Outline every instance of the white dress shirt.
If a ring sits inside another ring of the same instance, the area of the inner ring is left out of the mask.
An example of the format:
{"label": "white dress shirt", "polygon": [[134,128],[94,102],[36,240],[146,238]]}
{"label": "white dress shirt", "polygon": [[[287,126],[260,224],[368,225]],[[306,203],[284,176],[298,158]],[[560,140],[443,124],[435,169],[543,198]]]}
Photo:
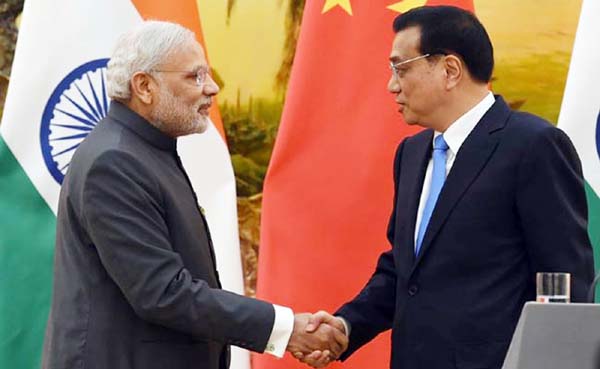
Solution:
{"label": "white dress shirt", "polygon": [[273,304],[275,312],[275,318],[272,330],[264,352],[280,358],[284,355],[293,330],[294,322],[294,316],[293,311],[289,308]]}
{"label": "white dress shirt", "polygon": [[[443,134],[445,140],[448,145],[446,164],[446,176],[448,176],[460,147],[477,124],[496,101],[493,95],[490,91],[481,101],[450,125]],[[416,247],[417,236],[420,225],[425,204],[429,195],[431,185],[433,164],[433,159],[431,158],[428,164],[420,198],[416,221],[414,238]],[[442,133],[434,131],[433,139]],[[433,151],[433,140],[431,144]]]}

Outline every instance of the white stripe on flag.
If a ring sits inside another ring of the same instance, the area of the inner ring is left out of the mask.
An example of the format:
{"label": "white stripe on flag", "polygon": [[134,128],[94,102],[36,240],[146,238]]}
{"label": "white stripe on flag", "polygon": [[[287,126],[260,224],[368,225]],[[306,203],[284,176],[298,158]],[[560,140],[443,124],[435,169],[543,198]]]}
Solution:
{"label": "white stripe on flag", "polygon": [[584,0],[582,5],[580,19],[575,42],[558,124],[569,136],[573,142],[582,161],[584,176],[596,194],[600,196],[600,154],[598,148],[597,133],[600,110],[600,75],[597,70],[600,65],[600,47],[598,47],[598,37],[600,33],[600,0]]}

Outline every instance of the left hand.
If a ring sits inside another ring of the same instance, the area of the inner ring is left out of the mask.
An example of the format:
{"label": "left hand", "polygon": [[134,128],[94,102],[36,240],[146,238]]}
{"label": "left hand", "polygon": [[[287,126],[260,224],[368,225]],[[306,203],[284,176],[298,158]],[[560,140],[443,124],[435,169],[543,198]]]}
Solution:
{"label": "left hand", "polygon": [[312,326],[307,326],[312,319],[312,314],[295,314],[293,331],[286,349],[293,353],[300,353],[305,357],[315,351],[320,351],[336,358],[340,356],[347,347],[348,339],[343,331],[328,324],[320,324],[316,329]]}
{"label": "left hand", "polygon": [[336,360],[347,348],[348,344],[348,340],[345,329],[345,326],[341,319],[333,316],[325,311],[319,311],[311,316],[309,321],[305,329],[307,333],[318,333],[320,330],[327,329],[326,327],[330,327],[336,331],[343,334],[343,339],[337,342],[341,345],[340,350],[315,350],[309,353],[297,351],[293,352],[293,356],[297,359],[315,368],[322,368],[326,366],[332,361]]}

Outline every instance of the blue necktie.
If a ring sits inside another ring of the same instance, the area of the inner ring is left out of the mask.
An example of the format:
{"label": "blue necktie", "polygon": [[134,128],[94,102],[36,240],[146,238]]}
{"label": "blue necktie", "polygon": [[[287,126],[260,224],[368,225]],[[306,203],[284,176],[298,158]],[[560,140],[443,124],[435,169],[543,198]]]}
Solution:
{"label": "blue necktie", "polygon": [[421,246],[428,224],[430,220],[436,203],[446,178],[446,169],[447,149],[449,148],[442,135],[438,135],[434,140],[433,151],[433,165],[431,185],[428,197],[426,201],[418,231],[415,250],[415,255],[418,255],[420,250]]}

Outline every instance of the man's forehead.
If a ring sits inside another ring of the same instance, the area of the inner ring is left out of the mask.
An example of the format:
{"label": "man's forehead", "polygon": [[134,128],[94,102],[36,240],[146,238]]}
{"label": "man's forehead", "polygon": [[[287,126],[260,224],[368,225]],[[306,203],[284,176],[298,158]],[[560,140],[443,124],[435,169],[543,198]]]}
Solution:
{"label": "man's forehead", "polygon": [[392,48],[390,56],[390,59],[395,61],[404,58],[408,56],[414,56],[413,54],[419,51],[420,39],[420,29],[417,27],[409,27],[398,32],[395,36],[392,44]]}
{"label": "man's forehead", "polygon": [[202,57],[203,58],[205,58],[205,54],[202,45],[196,41],[194,39],[194,41],[186,43],[179,48],[179,51],[183,53],[196,54]]}
{"label": "man's forehead", "polygon": [[185,44],[179,47],[170,54],[165,60],[165,64],[179,64],[184,63],[197,65],[199,66],[206,65],[207,63],[203,48],[198,42],[194,42]]}
{"label": "man's forehead", "polygon": [[205,57],[205,53],[204,49],[200,43],[196,41],[195,40],[193,47],[197,49],[202,56],[204,59]]}

